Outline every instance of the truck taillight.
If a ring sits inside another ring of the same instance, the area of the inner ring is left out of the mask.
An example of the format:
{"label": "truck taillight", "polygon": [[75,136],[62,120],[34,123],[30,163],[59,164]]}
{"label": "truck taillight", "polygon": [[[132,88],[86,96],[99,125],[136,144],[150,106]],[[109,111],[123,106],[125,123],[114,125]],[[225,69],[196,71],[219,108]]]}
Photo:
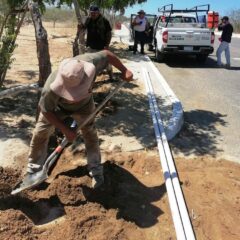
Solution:
{"label": "truck taillight", "polygon": [[162,37],[164,43],[167,43],[168,41],[168,31],[164,31]]}
{"label": "truck taillight", "polygon": [[214,32],[211,32],[211,44],[214,44],[215,39],[215,35]]}

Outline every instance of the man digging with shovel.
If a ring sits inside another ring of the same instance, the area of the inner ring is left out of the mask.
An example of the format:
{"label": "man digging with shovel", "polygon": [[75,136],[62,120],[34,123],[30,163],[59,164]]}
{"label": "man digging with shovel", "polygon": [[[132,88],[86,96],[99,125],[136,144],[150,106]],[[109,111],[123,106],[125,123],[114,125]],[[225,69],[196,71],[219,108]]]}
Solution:
{"label": "man digging with shovel", "polygon": [[[77,131],[70,128],[64,124],[63,120],[67,117],[71,116],[79,127],[94,112],[95,108],[92,92],[93,85],[96,75],[104,69],[109,64],[115,66],[122,74],[122,79],[126,81],[131,81],[133,77],[132,72],[126,68],[114,54],[107,50],[104,50],[96,53],[90,53],[63,60],[60,65],[58,71],[53,72],[48,78],[43,89],[39,103],[40,113],[32,138],[30,145],[27,173],[20,186],[18,192],[28,188],[28,186],[34,186],[34,180],[38,184],[40,176],[36,179],[32,177],[42,170],[46,161],[49,138],[53,133],[55,128],[59,129],[65,136],[68,142],[73,142],[77,135]],[[87,153],[87,160],[89,173],[92,178],[92,187],[97,188],[104,183],[103,170],[97,133],[94,124],[94,115],[81,129]]]}

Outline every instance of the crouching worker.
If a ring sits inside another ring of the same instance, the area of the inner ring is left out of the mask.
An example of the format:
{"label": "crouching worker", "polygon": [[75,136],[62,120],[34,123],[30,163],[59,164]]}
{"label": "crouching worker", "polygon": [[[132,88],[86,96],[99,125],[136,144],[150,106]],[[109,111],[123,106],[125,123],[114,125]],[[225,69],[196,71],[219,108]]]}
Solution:
{"label": "crouching worker", "polygon": [[[58,70],[52,73],[48,78],[43,89],[39,103],[40,113],[38,121],[36,125],[30,145],[29,157],[26,178],[32,174],[41,170],[46,160],[49,139],[55,128],[58,128],[66,137],[70,143],[77,137],[77,132],[65,125],[63,120],[67,117],[71,116],[79,125],[94,111],[95,107],[92,92],[92,88],[96,75],[104,69],[109,64],[115,66],[122,74],[122,79],[126,81],[131,81],[133,76],[132,72],[126,68],[114,54],[107,50],[105,50],[95,53],[90,53],[63,60],[60,65]],[[98,138],[94,123],[94,119],[81,129],[83,139],[85,144],[87,155],[87,160],[89,173],[92,178],[92,187],[96,188],[104,183],[103,170],[101,163],[101,158]]]}

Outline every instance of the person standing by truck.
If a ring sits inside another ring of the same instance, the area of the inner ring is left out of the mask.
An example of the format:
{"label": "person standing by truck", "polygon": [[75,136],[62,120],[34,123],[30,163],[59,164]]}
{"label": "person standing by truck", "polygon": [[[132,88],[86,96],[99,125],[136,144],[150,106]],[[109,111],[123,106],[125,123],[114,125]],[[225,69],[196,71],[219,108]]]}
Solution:
{"label": "person standing by truck", "polygon": [[137,50],[137,46],[140,41],[141,49],[141,54],[144,54],[144,45],[146,41],[147,36],[146,35],[146,31],[148,28],[149,24],[147,19],[145,16],[145,12],[142,10],[141,9],[138,13],[138,16],[136,16],[132,23],[133,28],[134,32],[134,44],[133,53],[136,54]]}
{"label": "person standing by truck", "polygon": [[218,30],[223,32],[222,33],[220,40],[221,42],[217,51],[217,63],[218,67],[222,67],[222,63],[221,58],[222,52],[225,51],[226,63],[226,68],[228,68],[228,70],[231,66],[230,55],[230,51],[229,44],[230,46],[233,31],[233,27],[229,21],[229,18],[226,16],[225,15],[222,19],[222,21],[220,25],[219,23]]}

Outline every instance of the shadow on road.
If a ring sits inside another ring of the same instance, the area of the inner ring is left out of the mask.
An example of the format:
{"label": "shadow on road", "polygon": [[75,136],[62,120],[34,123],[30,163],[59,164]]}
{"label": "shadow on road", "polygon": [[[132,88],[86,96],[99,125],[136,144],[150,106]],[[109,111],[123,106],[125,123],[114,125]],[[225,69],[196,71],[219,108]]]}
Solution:
{"label": "shadow on road", "polygon": [[208,111],[200,110],[192,110],[194,111],[184,112],[184,125],[181,131],[177,137],[172,141],[171,140],[171,145],[174,151],[177,153],[183,152],[186,155],[194,154],[199,156],[202,155],[207,154],[212,156],[216,156],[217,152],[218,153],[223,151],[217,147],[218,142],[217,141],[217,137],[221,135],[220,131],[218,130],[218,126],[226,126],[227,122],[224,119],[225,115]]}
{"label": "shadow on road", "polygon": [[235,71],[239,71],[240,69],[240,67],[236,67],[232,66],[230,67],[232,68],[226,70],[228,70],[232,71],[230,70]]}
{"label": "shadow on road", "polygon": [[[164,62],[167,66],[175,68],[217,68],[217,61],[209,56],[206,61],[206,62],[198,62],[195,56],[181,55],[170,55],[165,57]],[[156,62],[156,59],[153,57],[151,57],[151,60]]]}
{"label": "shadow on road", "polygon": [[[181,55],[168,55],[170,56],[166,56],[163,62],[164,63],[169,67],[176,68],[193,68],[218,69],[217,62],[213,57],[214,57],[214,55],[210,55],[205,62],[199,62],[196,58],[195,56]],[[219,69],[225,69],[227,71],[232,70],[237,71],[235,70],[240,70],[240,67],[238,67],[232,66],[230,69],[222,68]],[[150,59],[154,62],[156,62],[156,60],[153,54],[150,53]]]}

